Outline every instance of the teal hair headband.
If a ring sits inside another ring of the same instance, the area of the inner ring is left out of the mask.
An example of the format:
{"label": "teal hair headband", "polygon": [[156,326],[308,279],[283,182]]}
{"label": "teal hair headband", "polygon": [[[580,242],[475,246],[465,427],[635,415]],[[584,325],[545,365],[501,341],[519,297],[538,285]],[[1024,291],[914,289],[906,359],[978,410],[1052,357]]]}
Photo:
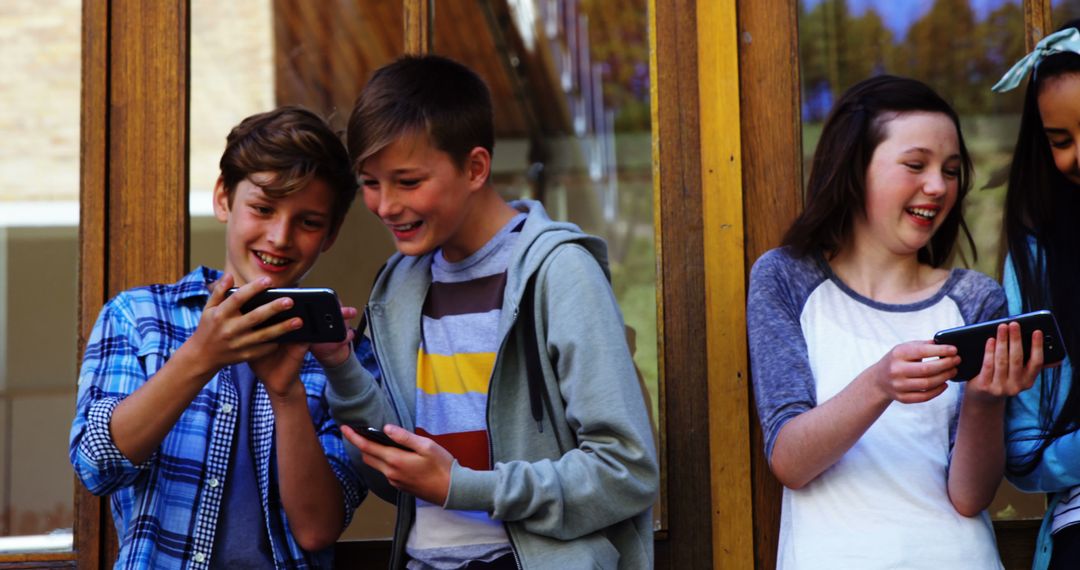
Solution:
{"label": "teal hair headband", "polygon": [[991,89],[995,92],[1006,92],[1019,86],[1023,79],[1029,72],[1034,70],[1043,59],[1056,53],[1071,52],[1080,54],[1080,31],[1076,28],[1069,28],[1054,33],[1045,37],[1038,43],[1033,51],[1021,59],[1008,71],[1002,77]]}

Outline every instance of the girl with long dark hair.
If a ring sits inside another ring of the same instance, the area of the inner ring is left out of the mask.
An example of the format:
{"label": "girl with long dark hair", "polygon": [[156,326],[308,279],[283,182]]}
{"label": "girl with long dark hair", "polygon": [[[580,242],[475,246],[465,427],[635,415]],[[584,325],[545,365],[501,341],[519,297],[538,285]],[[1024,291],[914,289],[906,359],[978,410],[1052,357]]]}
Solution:
{"label": "girl with long dark hair", "polygon": [[[1055,312],[1068,354],[1080,356],[1080,20],[1074,20],[1046,38],[1003,77],[993,90],[1004,91],[1017,87],[1030,72],[1019,133],[1011,167],[1005,209],[1005,227],[1008,249],[1004,270],[1004,282],[1010,313],[1048,308]],[[1067,359],[1060,367],[1044,371],[1036,380],[1035,387],[1010,401],[1007,411],[1007,478],[1025,491],[1053,493],[1039,536],[1034,568],[1080,568],[1080,477],[1080,385],[1076,380],[1076,370]]]}
{"label": "girl with long dark hair", "polygon": [[782,246],[761,256],[751,272],[747,314],[754,389],[771,469],[784,486],[778,558],[779,569],[820,568],[1001,568],[992,529],[986,513],[1004,470],[1004,415],[1006,399],[1031,385],[1042,363],[1041,334],[1035,334],[1031,359],[1024,365],[1018,324],[1002,325],[987,343],[979,375],[965,383],[950,385],[960,360],[955,347],[927,341],[939,330],[1000,317],[1005,314],[1005,297],[999,284],[978,272],[946,268],[957,237],[966,232],[961,204],[971,185],[972,170],[955,111],[927,85],[910,79],[881,75],[856,84],[841,96],[826,122],[814,156],[803,212],[787,232]]}

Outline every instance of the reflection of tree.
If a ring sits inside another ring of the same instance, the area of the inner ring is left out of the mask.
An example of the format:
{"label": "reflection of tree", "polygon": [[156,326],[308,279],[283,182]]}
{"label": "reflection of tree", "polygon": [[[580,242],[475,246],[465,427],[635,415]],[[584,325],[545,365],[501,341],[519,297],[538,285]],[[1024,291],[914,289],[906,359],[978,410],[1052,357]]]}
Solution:
{"label": "reflection of tree", "polygon": [[1080,3],[1075,0],[1055,0],[1052,14],[1052,18],[1054,29],[1056,29],[1072,19],[1080,18]]}
{"label": "reflection of tree", "polygon": [[800,63],[802,67],[804,114],[808,120],[821,120],[839,93],[857,81],[876,74],[889,73],[913,77],[927,82],[953,104],[961,114],[979,114],[1006,109],[1019,109],[1020,91],[1004,97],[992,94],[989,88],[1011,64],[1024,55],[1023,13],[1019,3],[1006,2],[978,23],[968,0],[936,0],[929,11],[913,24],[902,39],[895,37],[882,16],[871,7],[858,17],[852,15],[845,0],[823,0],[808,11],[801,2],[799,8]]}
{"label": "reflection of tree", "polygon": [[1025,55],[1024,20],[1022,7],[1018,4],[1006,3],[992,12],[984,22],[980,23],[977,32],[981,49],[981,56],[978,61],[979,92],[989,99],[976,108],[980,112],[1005,110],[1017,111],[1021,108],[1024,90],[1016,89],[1005,94],[993,94],[989,89],[1015,62]]}
{"label": "reflection of tree", "polygon": [[590,46],[592,62],[601,65],[603,72],[603,92],[605,106],[616,111],[615,126],[617,131],[648,131],[650,119],[649,100],[647,13],[645,0],[581,0],[579,11],[588,17]]}
{"label": "reflection of tree", "polygon": [[974,94],[971,83],[976,61],[983,55],[976,42],[974,14],[966,0],[936,0],[931,9],[910,28],[907,34],[905,56],[899,59],[903,66],[899,71],[903,74],[921,79],[933,87],[962,112],[972,109],[978,96]]}
{"label": "reflection of tree", "polygon": [[836,86],[846,87],[868,76],[888,71],[893,50],[893,36],[878,13],[870,8],[862,16],[852,17],[844,0],[824,0],[807,13],[803,4],[799,5],[800,31],[800,60],[805,89],[804,104],[808,118],[819,119],[824,117],[839,91]]}

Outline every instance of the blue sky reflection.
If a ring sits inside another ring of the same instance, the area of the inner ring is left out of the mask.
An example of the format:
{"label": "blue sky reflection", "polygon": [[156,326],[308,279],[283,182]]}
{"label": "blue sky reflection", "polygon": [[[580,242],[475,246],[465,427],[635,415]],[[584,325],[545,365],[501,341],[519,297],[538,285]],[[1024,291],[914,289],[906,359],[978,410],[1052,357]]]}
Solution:
{"label": "blue sky reflection", "polygon": [[[898,41],[906,36],[907,30],[930,10],[936,0],[845,0],[853,16],[861,16],[869,9],[873,9],[881,16],[885,23],[893,32]],[[976,21],[982,21],[992,12],[1003,5],[1010,4],[1019,5],[1021,0],[970,0],[969,4],[975,13]],[[824,0],[804,0],[804,4],[808,12]],[[1054,6],[1065,0],[1055,0]]]}

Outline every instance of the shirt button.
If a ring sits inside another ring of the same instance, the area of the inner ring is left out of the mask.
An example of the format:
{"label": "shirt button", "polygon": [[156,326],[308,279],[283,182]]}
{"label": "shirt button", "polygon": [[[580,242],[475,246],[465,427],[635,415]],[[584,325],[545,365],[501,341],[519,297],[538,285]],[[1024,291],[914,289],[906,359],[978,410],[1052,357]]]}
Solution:
{"label": "shirt button", "polygon": [[194,555],[194,560],[198,563],[202,563],[204,562],[206,557],[204,553],[199,552]]}
{"label": "shirt button", "polygon": [[209,479],[208,484],[210,488],[216,488],[219,484],[219,482],[217,478],[213,478]]}
{"label": "shirt button", "polygon": [[221,405],[221,411],[225,414],[231,414],[233,410],[233,405],[228,403]]}

